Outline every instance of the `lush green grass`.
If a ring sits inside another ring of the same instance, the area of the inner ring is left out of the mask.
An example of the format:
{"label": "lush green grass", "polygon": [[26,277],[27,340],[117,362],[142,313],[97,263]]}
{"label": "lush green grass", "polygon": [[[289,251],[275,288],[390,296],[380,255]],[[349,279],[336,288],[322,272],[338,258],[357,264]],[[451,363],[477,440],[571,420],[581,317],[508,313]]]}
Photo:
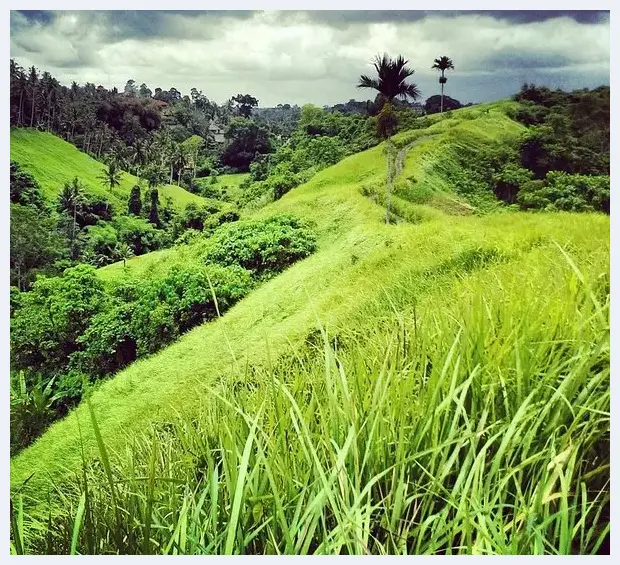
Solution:
{"label": "lush green grass", "polygon": [[[122,174],[121,185],[112,192],[102,184],[98,177],[104,169],[104,165],[81,151],[71,144],[52,134],[28,128],[12,128],[10,136],[10,159],[17,162],[37,180],[45,197],[50,201],[54,201],[65,183],[70,181],[76,176],[83,182],[87,193],[109,199],[118,211],[125,211],[127,199],[131,189],[137,182],[137,178],[127,173]],[[175,185],[163,185],[158,188],[162,204],[168,196],[172,198],[174,204],[180,209],[190,202],[200,204],[207,201],[203,198]]]}
{"label": "lush green grass", "polygon": [[[500,214],[481,217],[455,216],[402,199],[415,223],[383,224],[384,210],[361,192],[363,185],[382,183],[386,161],[381,146],[347,158],[253,215],[258,218],[285,211],[314,222],[320,236],[318,252],[257,289],[215,322],[196,328],[160,354],[136,362],[94,391],[90,400],[106,450],[97,439],[88,407],[84,403],[11,461],[11,487],[21,489],[26,550],[70,552],[72,537],[79,552],[460,553],[557,553],[594,551],[608,521],[609,401],[609,218],[598,214]],[[138,258],[145,265],[195,259],[198,247],[162,255]],[[47,492],[53,505],[55,536],[37,536],[37,527],[48,520]],[[498,130],[513,128],[506,118],[492,116]]]}
{"label": "lush green grass", "polygon": [[211,185],[211,177],[206,177],[194,179],[199,186],[212,186],[216,190],[221,191],[222,200],[223,199],[228,202],[236,202],[241,195],[242,191],[240,187],[241,183],[249,177],[249,173],[242,173],[238,174],[230,174],[218,175],[216,185]]}
{"label": "lush green grass", "polygon": [[226,174],[218,176],[218,184],[223,186],[232,187],[237,187],[245,180],[249,177],[249,173],[241,173],[237,174]]}

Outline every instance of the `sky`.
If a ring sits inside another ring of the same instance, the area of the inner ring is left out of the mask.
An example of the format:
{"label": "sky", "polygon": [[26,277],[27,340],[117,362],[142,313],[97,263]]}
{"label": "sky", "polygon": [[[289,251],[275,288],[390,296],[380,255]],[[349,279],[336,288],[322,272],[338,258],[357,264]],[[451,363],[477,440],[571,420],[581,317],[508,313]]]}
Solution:
{"label": "sky", "polygon": [[241,92],[257,97],[262,108],[280,103],[330,105],[354,98],[361,101],[375,97],[369,92],[355,88],[360,74],[373,74],[372,59],[377,53],[402,54],[416,72],[411,79],[422,93],[421,101],[439,92],[438,75],[431,68],[434,59],[445,54],[453,59],[455,70],[449,72],[445,93],[465,103],[496,100],[516,93],[524,82],[568,90],[609,84],[610,62],[609,11],[344,11],[10,11],[10,54],[24,67],[36,66],[40,71],[47,70],[63,84],[91,82],[122,90],[128,79],[166,90],[173,87],[187,95],[193,86],[218,104]]}

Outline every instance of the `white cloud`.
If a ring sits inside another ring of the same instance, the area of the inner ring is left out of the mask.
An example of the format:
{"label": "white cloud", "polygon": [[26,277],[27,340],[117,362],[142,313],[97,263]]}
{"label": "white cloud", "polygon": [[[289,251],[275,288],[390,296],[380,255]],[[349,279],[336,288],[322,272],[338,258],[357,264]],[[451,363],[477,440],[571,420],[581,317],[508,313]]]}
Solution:
{"label": "white cloud", "polygon": [[430,68],[435,57],[446,54],[453,58],[456,68],[449,76],[448,89],[453,96],[463,100],[486,100],[505,96],[531,77],[554,86],[559,80],[571,85],[590,86],[609,80],[609,20],[593,24],[580,24],[566,17],[519,25],[485,15],[431,16],[412,21],[370,22],[358,19],[355,23],[333,25],[301,13],[258,12],[247,18],[241,18],[196,14],[191,16],[174,14],[158,15],[150,21],[141,21],[135,30],[118,15],[113,21],[97,13],[62,13],[49,24],[27,22],[19,13],[12,13],[11,54],[24,66],[33,64],[66,82],[73,80],[123,87],[127,79],[132,78],[151,87],[176,88],[186,93],[193,85],[219,102],[241,91],[253,93],[265,105],[287,102],[300,104],[309,101],[320,104],[372,96],[355,90],[358,74],[370,72],[369,62],[374,55],[385,51],[392,54],[402,53],[416,70],[414,77],[425,97],[435,94],[437,77]]}

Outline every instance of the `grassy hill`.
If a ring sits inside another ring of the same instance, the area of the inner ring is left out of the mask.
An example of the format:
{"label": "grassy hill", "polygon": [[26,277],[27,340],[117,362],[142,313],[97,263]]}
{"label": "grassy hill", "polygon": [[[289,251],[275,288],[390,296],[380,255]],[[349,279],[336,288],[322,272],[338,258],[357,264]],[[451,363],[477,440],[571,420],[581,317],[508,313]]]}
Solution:
{"label": "grassy hill", "polygon": [[[12,128],[10,136],[10,158],[18,163],[27,171],[32,174],[39,184],[45,197],[53,201],[61,191],[64,183],[69,182],[76,176],[84,183],[87,193],[108,199],[120,210],[124,209],[131,189],[137,182],[137,178],[126,172],[122,174],[121,185],[111,192],[104,186],[98,178],[105,166],[71,144],[52,134],[28,128]],[[180,209],[190,202],[200,203],[207,202],[202,198],[176,185],[163,185],[158,188],[162,203],[168,195]]]}
{"label": "grassy hill", "polygon": [[[386,226],[380,201],[384,186],[385,160],[383,145],[349,157],[252,215],[259,219],[284,211],[313,222],[319,237],[317,252],[256,289],[218,320],[196,328],[157,355],[137,361],[92,392],[91,403],[106,450],[102,452],[85,402],[11,461],[11,486],[23,485],[27,526],[46,520],[44,494],[52,483],[66,494],[52,496],[59,523],[70,533],[78,502],[82,466],[101,522],[89,533],[111,551],[205,552],[432,553],[444,551],[478,553],[568,552],[574,542],[591,551],[596,542],[585,536],[552,533],[579,521],[579,508],[592,507],[594,495],[577,487],[604,469],[587,467],[588,452],[604,443],[609,421],[609,305],[608,301],[609,217],[597,214],[466,214],[467,203],[446,183],[445,168],[455,165],[450,156],[456,144],[496,143],[522,130],[498,104],[454,114],[427,129],[402,133],[394,142],[406,150],[395,205],[398,223]],[[129,275],[147,276],[178,262],[198,260],[197,245],[140,256],[129,262]],[[106,489],[112,477],[95,460],[112,461],[117,499],[130,519],[113,515]],[[101,270],[103,277],[126,276],[117,264]],[[605,534],[585,520],[583,529],[595,537]],[[111,539],[122,529],[126,542]],[[415,191],[404,181],[414,175]],[[524,517],[529,511],[534,521],[526,526]],[[163,525],[151,531],[150,521]]]}
{"label": "grassy hill", "polygon": [[[401,133],[392,138],[400,155],[400,172],[395,184],[391,205],[392,211],[400,220],[414,223],[427,219],[445,219],[444,215],[470,215],[474,210],[448,181],[450,171],[459,166],[454,154],[463,146],[480,149],[491,143],[499,143],[519,136],[526,128],[507,117],[506,111],[514,106],[509,101],[482,105],[474,109],[465,109],[454,112],[446,119],[434,114],[429,117],[430,127]],[[162,250],[133,258],[126,262],[126,269],[121,261],[98,270],[103,279],[110,279],[120,276],[144,276],[148,273],[161,274],[173,266],[199,260],[203,247],[198,244]],[[350,170],[355,172],[354,185],[357,190],[379,204],[384,206],[385,199],[384,144],[373,149],[350,157],[339,164],[341,171]],[[323,204],[314,200],[315,193],[311,191],[309,205],[302,207],[298,198],[292,207],[284,206],[284,211],[291,212],[319,225],[321,234],[332,238],[334,215],[322,220]],[[238,186],[247,175],[220,175],[217,186]],[[283,205],[278,202],[252,215],[259,218],[280,210]],[[309,186],[325,186],[324,172],[313,179]],[[208,183],[206,178],[197,180]]]}

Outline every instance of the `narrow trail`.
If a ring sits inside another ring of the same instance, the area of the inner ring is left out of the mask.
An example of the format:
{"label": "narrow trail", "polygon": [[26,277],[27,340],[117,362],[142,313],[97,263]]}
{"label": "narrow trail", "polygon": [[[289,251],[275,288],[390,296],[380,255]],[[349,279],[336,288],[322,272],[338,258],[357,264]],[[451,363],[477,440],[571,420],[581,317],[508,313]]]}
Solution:
{"label": "narrow trail", "polygon": [[414,147],[420,143],[429,139],[434,136],[427,135],[415,140],[404,147],[398,151],[395,157],[393,182],[399,176],[402,171],[404,167],[404,162],[407,155],[410,150]]}
{"label": "narrow trail", "polygon": [[[394,168],[394,172],[392,182],[394,183],[402,172],[406,156],[411,149],[420,143],[430,139],[435,136],[429,135],[420,138],[407,145],[398,151],[395,157]],[[463,210],[465,214],[470,214],[474,211],[473,207],[447,195],[448,194],[444,194],[443,197],[444,198]]]}

